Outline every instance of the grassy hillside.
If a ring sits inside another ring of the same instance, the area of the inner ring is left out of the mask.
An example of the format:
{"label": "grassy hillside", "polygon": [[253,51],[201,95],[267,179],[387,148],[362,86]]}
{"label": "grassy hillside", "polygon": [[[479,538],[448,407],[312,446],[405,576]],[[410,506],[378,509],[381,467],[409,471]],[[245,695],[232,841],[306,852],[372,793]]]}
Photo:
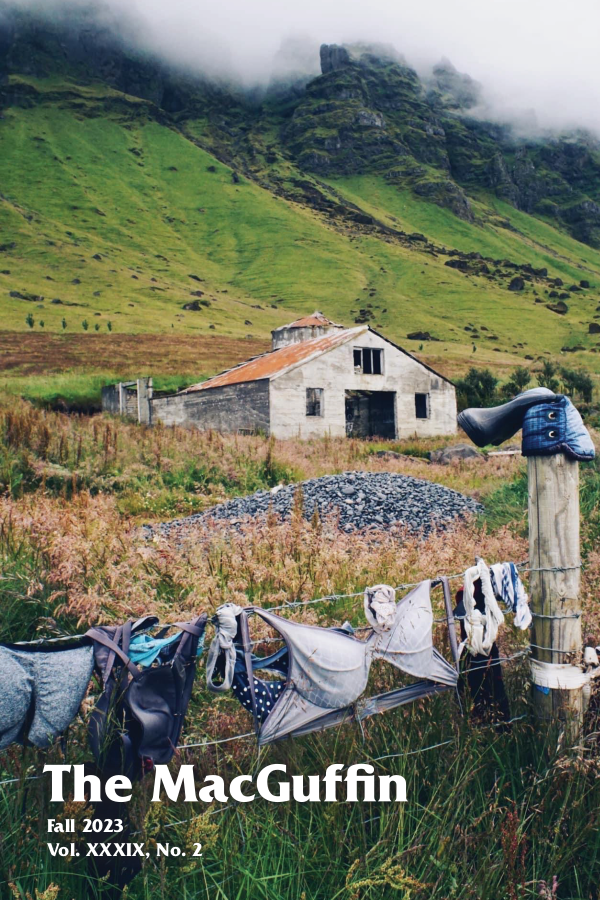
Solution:
{"label": "grassy hillside", "polygon": [[[501,373],[519,363],[534,365],[540,356],[565,354],[565,360],[600,372],[599,336],[587,333],[600,299],[600,252],[481,191],[471,197],[474,221],[467,221],[376,174],[319,178],[305,175],[280,156],[269,174],[262,158],[253,171],[222,163],[202,146],[217,146],[205,118],[189,119],[180,126],[153,105],[98,83],[83,85],[62,77],[39,79],[12,75],[8,82],[18,99],[4,109],[0,124],[0,315],[4,332],[54,336],[33,370],[4,356],[1,386],[22,392],[30,375],[45,376],[45,384],[90,376],[84,390],[93,392],[104,379],[143,374],[198,379],[265,347],[271,329],[315,307],[348,324],[362,318],[452,376],[472,364],[493,366]],[[530,279],[519,293],[508,290],[510,268],[487,275],[447,267],[449,249],[548,269],[548,278]],[[568,286],[586,278],[591,287],[569,296],[566,315],[547,309],[552,279],[558,277]],[[307,186],[336,207],[333,213],[307,201]],[[407,341],[407,333],[426,331],[440,342]],[[209,337],[228,340],[227,353],[215,356]],[[163,334],[159,348],[146,338],[140,355],[140,335]],[[273,138],[274,126],[265,121],[263,144]],[[287,189],[301,179],[304,186],[298,197]],[[190,358],[189,339],[195,339],[196,360]],[[78,360],[72,361],[73,340],[80,349]],[[104,334],[102,353],[93,339]],[[406,237],[419,231],[428,241]],[[563,348],[581,348],[567,356]]]}

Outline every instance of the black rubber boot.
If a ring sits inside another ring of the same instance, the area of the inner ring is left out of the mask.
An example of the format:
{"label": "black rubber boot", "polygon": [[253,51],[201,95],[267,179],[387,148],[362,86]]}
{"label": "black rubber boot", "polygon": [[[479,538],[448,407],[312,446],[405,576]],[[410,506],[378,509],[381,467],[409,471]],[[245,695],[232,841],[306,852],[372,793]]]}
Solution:
{"label": "black rubber boot", "polygon": [[493,408],[474,408],[466,409],[457,416],[458,423],[468,436],[477,446],[482,447],[489,444],[498,445],[511,437],[521,429],[525,413],[531,407],[539,403],[547,403],[559,397],[547,388],[539,387],[521,393],[509,402]]}

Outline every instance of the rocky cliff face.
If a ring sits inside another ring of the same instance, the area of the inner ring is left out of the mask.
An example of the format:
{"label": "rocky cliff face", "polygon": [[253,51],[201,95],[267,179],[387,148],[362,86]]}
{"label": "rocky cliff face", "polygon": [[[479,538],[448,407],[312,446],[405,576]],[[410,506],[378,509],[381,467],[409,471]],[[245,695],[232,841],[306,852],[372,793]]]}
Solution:
{"label": "rocky cliff face", "polygon": [[62,75],[86,83],[100,81],[123,93],[147,100],[157,115],[173,116],[179,127],[202,116],[205,142],[224,160],[268,184],[276,183],[278,177],[269,173],[269,166],[283,157],[310,177],[376,173],[392,184],[411,188],[418,197],[446,208],[462,219],[474,220],[470,196],[475,191],[489,191],[519,209],[557,223],[581,241],[600,247],[600,143],[587,133],[527,141],[515,137],[509,128],[477,119],[472,112],[481,107],[482,87],[443,59],[427,77],[420,77],[391,46],[358,44],[349,46],[323,45],[319,51],[321,74],[312,78],[304,47],[295,50],[298,59],[282,84],[273,83],[262,102],[242,96],[238,89],[174,70],[153,56],[133,48],[122,28],[90,17],[84,11],[77,20],[42,20],[0,5],[0,103],[36,102],[30,88],[14,75],[43,79]]}
{"label": "rocky cliff face", "polygon": [[596,245],[600,244],[598,193],[600,185],[600,143],[587,133],[527,141],[515,137],[508,128],[480,121],[468,113],[482,102],[482,87],[476,82],[459,72],[446,60],[433,68],[430,78],[421,79],[402,59],[350,47],[323,45],[320,52],[322,75],[310,83],[297,104],[290,122],[282,131],[283,142],[302,168],[324,174],[348,174],[377,171],[392,182],[410,185],[417,195],[448,208],[464,220],[473,218],[467,192],[473,188],[493,189],[497,196],[524,211],[559,221],[578,239]]}

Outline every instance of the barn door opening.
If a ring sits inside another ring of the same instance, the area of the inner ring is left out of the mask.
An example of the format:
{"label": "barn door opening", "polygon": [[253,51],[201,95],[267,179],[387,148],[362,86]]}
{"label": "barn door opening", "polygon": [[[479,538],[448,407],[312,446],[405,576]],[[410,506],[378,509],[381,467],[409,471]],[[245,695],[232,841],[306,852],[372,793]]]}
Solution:
{"label": "barn door opening", "polygon": [[395,392],[387,391],[345,391],[346,431],[347,436],[363,438],[378,437],[392,439],[396,438],[395,407]]}

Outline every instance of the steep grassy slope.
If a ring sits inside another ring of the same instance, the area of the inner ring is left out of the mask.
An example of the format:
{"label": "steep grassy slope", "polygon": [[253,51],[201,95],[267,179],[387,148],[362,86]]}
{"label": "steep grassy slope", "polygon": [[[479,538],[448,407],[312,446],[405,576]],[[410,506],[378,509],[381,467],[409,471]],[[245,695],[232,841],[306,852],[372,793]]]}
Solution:
{"label": "steep grassy slope", "polygon": [[[96,115],[82,115],[75,105],[52,101],[26,109],[9,109],[0,127],[0,178],[3,186],[2,231],[8,249],[2,254],[3,280],[3,310],[8,326],[22,328],[30,305],[9,295],[10,290],[44,296],[45,327],[56,330],[65,314],[69,328],[80,329],[80,318],[98,313],[121,331],[160,331],[171,326],[188,331],[207,331],[211,323],[226,333],[245,334],[251,329],[243,323],[252,314],[252,325],[263,332],[286,319],[272,311],[251,309],[251,302],[323,296],[338,284],[351,291],[357,290],[360,274],[344,267],[339,238],[319,227],[312,217],[280,201],[244,179],[234,185],[231,171],[174,131],[148,119],[141,108],[123,117],[119,108],[107,111],[99,104]],[[200,311],[186,312],[181,307],[198,296],[193,292],[202,291]],[[53,298],[82,306],[67,309],[51,304]]]}
{"label": "steep grassy slope", "polygon": [[[198,363],[181,369],[196,378],[247,355],[249,340],[266,341],[270,329],[316,307],[346,324],[362,318],[452,375],[474,362],[506,369],[528,358],[531,364],[542,354],[558,355],[563,348],[583,348],[565,358],[600,371],[596,335],[587,333],[600,297],[600,252],[580,243],[550,225],[482,192],[470,198],[474,221],[466,221],[375,174],[315,179],[279,155],[268,176],[222,163],[202,146],[217,147],[204,117],[178,123],[151,104],[97,83],[85,85],[57,76],[46,79],[12,76],[9,81],[16,100],[6,105],[0,124],[0,311],[4,331],[30,331],[25,319],[31,314],[34,333],[77,334],[82,346],[98,331],[106,336],[164,333],[168,342],[133,365],[125,343],[115,341],[113,366],[95,353],[90,339],[86,362],[69,368],[103,375],[174,374],[179,334],[198,337]],[[523,291],[509,291],[510,266],[486,275],[447,267],[449,249],[547,268],[548,278],[526,280]],[[587,279],[591,288],[570,295],[565,316],[547,309],[552,279],[558,277],[567,285]],[[207,336],[240,340],[223,364],[205,350]],[[65,372],[53,349],[46,368],[37,366],[37,374]],[[408,332],[427,331],[440,342],[407,341]],[[311,190],[335,207],[332,211],[306,199]],[[266,120],[262,140],[267,146],[275,126]],[[27,378],[21,365],[3,370]],[[297,197],[289,187],[303,185]]]}

